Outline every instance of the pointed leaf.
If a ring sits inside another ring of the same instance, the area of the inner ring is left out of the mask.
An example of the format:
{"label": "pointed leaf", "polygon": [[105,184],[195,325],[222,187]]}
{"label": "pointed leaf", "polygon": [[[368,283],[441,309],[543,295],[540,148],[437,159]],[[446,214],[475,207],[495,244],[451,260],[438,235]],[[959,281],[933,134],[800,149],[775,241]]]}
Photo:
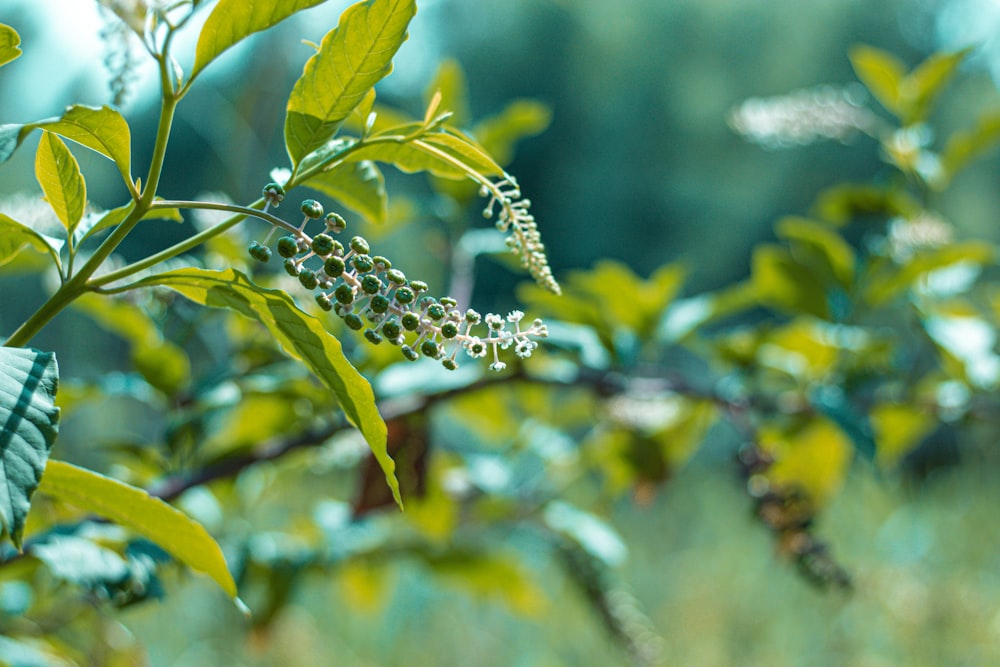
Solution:
{"label": "pointed leaf", "polygon": [[850,50],[849,57],[856,74],[878,101],[889,111],[896,115],[900,115],[900,85],[906,73],[906,69],[902,62],[887,52],[865,45],[859,45]]}
{"label": "pointed leaf", "polygon": [[451,132],[437,132],[419,133],[420,125],[393,128],[372,137],[370,142],[351,152],[348,157],[348,161],[371,160],[390,164],[407,173],[428,172],[439,177],[453,179],[468,179],[471,171],[486,177],[504,175],[503,170],[481,147],[468,137]]}
{"label": "pointed leaf", "polygon": [[995,148],[1000,141],[1000,111],[990,110],[981,116],[974,127],[968,130],[958,130],[949,137],[940,157],[943,175],[939,182],[932,184],[938,189],[944,189],[953,177],[957,173],[975,159]]}
{"label": "pointed leaf", "polygon": [[782,219],[776,225],[776,232],[778,236],[789,240],[792,254],[798,262],[813,269],[819,277],[829,284],[834,281],[846,289],[853,281],[855,270],[855,253],[849,244],[838,234],[825,225],[803,218],[791,216]]}
{"label": "pointed leaf", "polygon": [[59,137],[49,131],[43,131],[36,154],[35,169],[36,177],[53,211],[66,228],[70,238],[82,218],[86,203],[86,185],[76,159]]}
{"label": "pointed leaf", "polygon": [[447,111],[453,113],[449,122],[452,126],[465,128],[470,119],[468,90],[465,74],[459,62],[453,58],[447,58],[439,66],[434,79],[425,91],[424,98],[426,106],[437,92],[441,94],[439,111]]}
{"label": "pointed leaf", "polygon": [[53,405],[58,385],[58,369],[54,353],[28,349],[0,347],[0,481],[0,536],[7,534],[19,549],[31,496],[37,487],[58,431],[59,409]]}
{"label": "pointed leaf", "polygon": [[901,83],[901,98],[906,124],[918,122],[926,117],[934,100],[951,79],[960,64],[971,52],[971,47],[957,52],[933,54],[910,73]]}
{"label": "pointed leaf", "polygon": [[[106,211],[87,214],[75,230],[73,237],[75,246],[99,231],[116,226],[122,222],[134,208],[135,203],[131,202],[120,207]],[[168,209],[156,208],[149,211],[141,220],[168,220],[180,223],[185,222],[178,208],[172,208]]]}
{"label": "pointed leaf", "polygon": [[329,171],[321,172],[303,184],[337,200],[372,223],[381,224],[387,220],[387,198],[383,175],[371,161],[362,161],[343,164]]}
{"label": "pointed leaf", "polygon": [[155,543],[178,560],[194,570],[208,575],[231,597],[236,598],[237,589],[219,546],[202,525],[162,500],[151,496],[144,490],[80,467],[65,462],[52,460],[48,462],[43,480],[39,490],[49,496],[57,498],[88,512],[92,512],[133,530]]}
{"label": "pointed leaf", "polygon": [[341,17],[340,24],[325,36],[318,52],[307,61],[303,74],[296,83],[288,101],[285,129],[286,147],[293,163],[297,165],[304,156],[326,143],[373,86],[391,71],[393,56],[406,38],[407,27],[416,11],[415,0],[369,0],[350,6]]}
{"label": "pointed leaf", "polygon": [[523,99],[511,101],[498,115],[486,119],[477,124],[472,132],[482,147],[502,165],[506,165],[513,159],[515,146],[521,139],[539,134],[549,126],[552,114],[551,109],[546,105],[533,100]]}
{"label": "pointed leaf", "polygon": [[225,51],[250,35],[270,28],[296,12],[321,4],[323,0],[220,0],[207,19],[199,35],[191,77],[192,79],[211,62]]}
{"label": "pointed leaf", "polygon": [[256,285],[245,275],[236,270],[212,271],[191,268],[159,274],[140,281],[140,285],[156,285],[168,287],[203,305],[229,309],[261,322],[271,333],[287,354],[303,362],[333,393],[348,418],[362,433],[383,470],[397,502],[401,504],[398,483],[394,474],[395,465],[386,448],[386,426],[378,410],[370,384],[350,363],[344,355],[339,341],[325,329],[319,320],[301,311],[289,295],[279,290],[262,288]]}
{"label": "pointed leaf", "polygon": [[59,252],[64,244],[62,240],[42,234],[19,222],[5,215],[0,212],[0,267],[10,261],[23,249],[28,246],[40,252],[48,252],[58,267],[60,264]]}
{"label": "pointed leaf", "polygon": [[20,43],[20,38],[17,32],[11,27],[4,24],[0,24],[0,66],[12,61],[21,55],[22,51],[18,47]]}
{"label": "pointed leaf", "polygon": [[124,180],[131,185],[130,166],[130,132],[128,124],[119,112],[107,106],[98,108],[81,105],[76,105],[68,108],[61,118],[54,118],[23,125],[11,124],[0,126],[0,164],[6,162],[28,134],[35,129],[44,129],[89,148],[107,157],[115,162]]}

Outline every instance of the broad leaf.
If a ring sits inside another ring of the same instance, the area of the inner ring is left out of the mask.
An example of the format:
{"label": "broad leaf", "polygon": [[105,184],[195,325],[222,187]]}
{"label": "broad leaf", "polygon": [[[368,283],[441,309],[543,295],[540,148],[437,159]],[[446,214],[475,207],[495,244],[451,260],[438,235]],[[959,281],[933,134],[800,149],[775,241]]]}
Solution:
{"label": "broad leaf", "polygon": [[114,161],[125,181],[131,184],[130,165],[130,131],[127,123],[120,113],[107,106],[98,108],[81,105],[76,105],[68,108],[61,118],[54,118],[22,125],[16,124],[0,126],[0,164],[6,162],[28,134],[35,129],[44,129],[96,151]]}
{"label": "broad leaf", "polygon": [[441,62],[431,84],[425,89],[424,96],[425,106],[429,104],[434,95],[440,93],[439,111],[450,111],[452,115],[448,122],[452,126],[465,128],[470,120],[468,89],[464,72],[459,62],[451,57]]}
{"label": "broad leaf", "polygon": [[169,272],[149,277],[138,284],[167,286],[202,305],[229,309],[261,322],[271,333],[287,354],[302,361],[333,393],[348,418],[362,433],[383,470],[397,502],[401,504],[398,483],[394,474],[395,465],[386,448],[386,426],[378,411],[371,385],[350,363],[344,355],[339,341],[324,328],[321,321],[301,311],[289,295],[282,291],[258,287],[245,275],[235,270],[211,271],[191,268]]}
{"label": "broad leaf", "polygon": [[43,234],[5,215],[0,212],[0,267],[10,261],[23,249],[28,246],[40,252],[48,252],[58,267],[60,264],[59,253],[65,241]]}
{"label": "broad leaf", "polygon": [[522,99],[512,101],[497,115],[486,119],[477,124],[472,132],[483,148],[501,165],[506,165],[513,159],[515,146],[521,139],[539,134],[549,126],[552,114],[551,109],[546,105],[533,100]]}
{"label": "broad leaf", "polygon": [[19,46],[20,42],[20,38],[17,32],[11,27],[4,24],[0,24],[0,66],[10,62],[20,56],[22,52]]}
{"label": "broad leaf", "polygon": [[941,154],[942,179],[932,184],[938,189],[944,189],[953,177],[957,173],[975,159],[995,148],[1000,141],[1000,112],[992,109],[981,116],[974,127],[968,130],[958,130],[949,137]]}
{"label": "broad leaf", "polygon": [[964,49],[958,52],[933,54],[911,72],[901,83],[901,91],[904,120],[908,125],[925,119],[935,99],[951,79],[960,63],[969,55],[972,49]]}
{"label": "broad leaf", "polygon": [[450,132],[432,132],[419,134],[419,125],[415,125],[392,128],[371,138],[371,142],[351,152],[347,159],[351,161],[370,160],[391,164],[406,173],[429,172],[438,177],[454,179],[468,179],[471,171],[486,177],[503,175],[503,170],[487,153],[470,138]]}
{"label": "broad leaf", "polygon": [[826,319],[831,315],[825,289],[811,269],[797,262],[788,250],[777,245],[763,244],[754,249],[752,261],[752,272],[751,281],[761,304],[796,314],[807,313]]}
{"label": "broad leaf", "polygon": [[417,10],[414,0],[368,0],[351,6],[342,15],[339,25],[325,36],[318,52],[309,59],[288,100],[285,128],[286,147],[293,164],[297,165],[302,158],[328,141],[373,86],[391,71],[393,57],[406,38],[407,26]]}
{"label": "broad leaf", "polygon": [[[87,214],[76,228],[73,237],[75,247],[82,242],[94,234],[105,229],[116,226],[122,222],[134,208],[134,202],[107,211]],[[143,216],[141,220],[168,220],[183,224],[184,220],[178,208],[155,208]]]}
{"label": "broad leaf", "polygon": [[852,457],[853,447],[847,436],[831,421],[822,417],[816,417],[799,427],[783,430],[771,427],[762,428],[759,433],[761,447],[775,458],[775,463],[766,471],[766,477],[777,487],[797,487],[807,492],[811,499],[820,505],[831,499],[844,483]]}
{"label": "broad leaf", "polygon": [[36,152],[35,169],[36,178],[51,208],[67,230],[67,234],[71,239],[75,229],[83,216],[86,203],[86,185],[78,164],[75,158],[59,137],[44,130]]}
{"label": "broad leaf", "polygon": [[372,223],[381,224],[387,220],[387,199],[383,174],[370,160],[343,164],[329,171],[321,172],[303,184],[337,200]]}
{"label": "broad leaf", "polygon": [[192,79],[211,62],[225,51],[250,35],[270,28],[298,11],[322,4],[324,0],[220,0],[207,19],[199,35],[191,77]]}
{"label": "broad leaf", "polygon": [[9,535],[14,544],[19,548],[31,497],[38,485],[57,434],[59,410],[53,404],[58,385],[58,369],[54,353],[28,349],[0,347],[0,478],[0,536]]}
{"label": "broad leaf", "polygon": [[776,226],[777,235],[788,240],[792,255],[801,264],[809,267],[828,285],[837,284],[846,289],[852,284],[855,271],[855,253],[849,244],[839,235],[826,226],[804,218],[786,217],[779,221]]}
{"label": "broad leaf", "polygon": [[52,460],[48,462],[39,490],[45,494],[106,518],[131,529],[155,543],[175,558],[192,569],[208,575],[232,598],[236,597],[237,589],[220,548],[203,526],[172,506],[139,488],[65,462]]}
{"label": "broad leaf", "polygon": [[849,57],[856,74],[878,101],[889,111],[900,116],[900,86],[903,79],[906,75],[906,68],[896,57],[889,53],[866,45],[859,45],[850,50]]}

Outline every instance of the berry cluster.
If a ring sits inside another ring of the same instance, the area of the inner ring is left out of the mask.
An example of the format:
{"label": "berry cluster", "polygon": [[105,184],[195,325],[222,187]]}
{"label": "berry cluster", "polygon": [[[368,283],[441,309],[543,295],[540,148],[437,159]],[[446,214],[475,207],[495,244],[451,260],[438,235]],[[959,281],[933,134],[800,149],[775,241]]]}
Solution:
{"label": "berry cluster", "polygon": [[[346,230],[346,221],[335,212],[324,214],[323,205],[308,198],[301,203],[303,219],[299,227],[277,241],[276,249],[288,274],[297,278],[304,288],[315,292],[315,300],[323,310],[335,312],[352,330],[362,330],[366,341],[379,345],[383,340],[398,346],[406,359],[413,361],[422,356],[440,360],[450,371],[458,367],[457,356],[463,349],[470,357],[481,358],[492,352],[491,370],[500,371],[507,366],[499,357],[499,350],[512,347],[519,358],[528,358],[539,345],[531,338],[548,336],[547,327],[537,318],[529,328],[521,329],[524,312],[514,310],[505,317],[490,313],[484,317],[472,309],[461,312],[456,301],[449,297],[437,299],[426,294],[428,286],[424,281],[410,280],[385,257],[370,254],[370,245],[362,236],[355,236],[345,245],[333,237]],[[271,183],[264,187],[265,211],[280,204],[286,194],[280,185]],[[261,263],[269,261],[272,253],[267,244],[274,231],[274,226],[263,243],[253,242],[247,252]],[[326,229],[313,237],[305,233],[308,223],[322,219]],[[473,329],[485,323],[485,337],[476,334]],[[314,269],[305,266],[310,259]]]}

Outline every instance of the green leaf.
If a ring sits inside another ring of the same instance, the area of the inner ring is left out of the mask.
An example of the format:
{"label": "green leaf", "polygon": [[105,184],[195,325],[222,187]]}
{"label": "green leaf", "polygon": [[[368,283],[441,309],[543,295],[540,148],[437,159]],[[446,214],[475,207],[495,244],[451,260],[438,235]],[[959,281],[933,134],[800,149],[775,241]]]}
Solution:
{"label": "green leaf", "polygon": [[459,62],[453,58],[448,58],[441,62],[433,80],[426,89],[424,95],[425,105],[429,104],[436,93],[441,93],[439,111],[447,111],[453,113],[448,123],[456,127],[465,127],[470,118],[468,93],[465,75]]}
{"label": "green leaf", "polygon": [[347,161],[371,160],[390,164],[407,173],[428,172],[439,177],[453,179],[470,179],[470,170],[485,177],[504,175],[503,169],[477,144],[470,138],[451,131],[441,131],[420,133],[420,124],[410,126],[396,127],[374,136],[366,144],[348,154]]}
{"label": "green leaf", "polygon": [[963,262],[981,266],[992,262],[996,253],[990,244],[979,241],[968,241],[960,243],[955,243],[936,249],[928,249],[915,256],[901,267],[890,272],[884,270],[877,274],[868,277],[868,288],[863,296],[869,304],[876,306],[913,287],[916,281],[931,271]]}
{"label": "green leaf", "polygon": [[[122,222],[134,208],[134,201],[124,205],[108,211],[86,214],[76,229],[73,236],[75,247],[82,242],[94,234],[105,229],[116,226]],[[183,223],[184,219],[178,209],[174,208],[167,209],[155,208],[146,213],[141,219],[142,221],[151,220],[168,220],[179,223]]]}
{"label": "green leaf", "polygon": [[371,385],[350,363],[344,355],[339,341],[325,329],[319,320],[301,311],[289,295],[279,290],[262,288],[252,283],[247,276],[236,270],[212,271],[190,268],[159,274],[140,281],[139,285],[156,285],[168,287],[203,305],[229,309],[260,322],[268,329],[287,354],[301,361],[331,390],[350,421],[361,431],[383,471],[397,501],[401,506],[398,483],[394,474],[395,465],[386,448],[386,426],[378,411]]}
{"label": "green leaf", "polygon": [[29,133],[35,129],[44,129],[89,148],[114,161],[124,179],[128,184],[132,183],[130,172],[130,132],[128,124],[119,112],[107,106],[98,108],[81,105],[76,105],[68,108],[61,118],[53,118],[23,125],[13,124],[0,126],[0,164],[6,162]]}
{"label": "green leaf", "polygon": [[52,460],[48,462],[39,490],[45,494],[106,518],[131,529],[155,543],[176,559],[194,570],[209,575],[231,598],[236,598],[237,589],[220,547],[203,526],[172,506],[141,489],[65,462]]}
{"label": "green leaf", "polygon": [[11,27],[4,24],[0,24],[0,66],[12,61],[21,55],[22,51],[18,47],[20,43],[20,38],[17,32]]}
{"label": "green leaf", "polygon": [[855,253],[849,244],[839,235],[824,225],[804,218],[786,217],[776,224],[777,235],[788,240],[792,255],[799,263],[812,269],[818,278],[828,286],[838,284],[845,289],[849,288],[853,281],[855,270]]}
{"label": "green leaf", "polygon": [[207,19],[199,35],[191,77],[192,79],[211,62],[228,49],[250,35],[270,28],[296,12],[321,4],[323,0],[220,0]]}
{"label": "green leaf", "polygon": [[0,266],[9,262],[22,250],[26,247],[30,247],[39,252],[49,252],[57,266],[60,266],[60,260],[59,253],[65,241],[42,234],[0,212]]}
{"label": "green leaf", "polygon": [[954,176],[972,161],[995,148],[1000,141],[1000,111],[992,110],[981,115],[974,127],[968,130],[958,130],[949,137],[941,154],[940,159],[942,170],[942,178],[934,183],[935,188],[940,190],[945,188]]}
{"label": "green leaf", "polygon": [[303,184],[337,200],[372,223],[381,224],[387,220],[387,198],[384,177],[374,163],[369,161],[344,163],[331,170],[321,172]]}
{"label": "green leaf", "polygon": [[36,153],[35,172],[36,178],[50,206],[67,230],[69,238],[82,218],[86,204],[86,185],[78,164],[75,158],[59,137],[49,131],[43,131]]}
{"label": "green leaf", "polygon": [[900,86],[903,79],[906,75],[906,69],[903,63],[890,53],[865,45],[858,45],[850,50],[849,57],[856,74],[878,101],[889,111],[898,116],[902,115],[900,108]]}
{"label": "green leaf", "polygon": [[391,71],[393,57],[406,38],[408,25],[416,11],[415,0],[368,0],[351,6],[342,15],[339,25],[323,38],[319,51],[309,59],[288,100],[285,128],[286,147],[293,164],[297,165],[302,158],[328,141],[355,107],[363,100],[370,89]]}
{"label": "green leaf", "polygon": [[905,124],[913,124],[926,118],[935,99],[951,79],[960,63],[971,53],[971,47],[952,53],[934,53],[909,74],[901,83],[900,92]]}
{"label": "green leaf", "polygon": [[506,165],[513,159],[515,145],[524,138],[542,133],[550,125],[552,113],[548,106],[534,100],[523,99],[511,101],[498,115],[486,119],[477,124],[472,132],[483,148],[501,165]]}
{"label": "green leaf", "polygon": [[53,404],[58,385],[58,368],[54,353],[27,349],[1,347],[0,352],[0,473],[3,483],[0,487],[0,536],[7,534],[19,549],[32,494],[38,486],[51,448],[57,435],[59,410]]}
{"label": "green leaf", "polygon": [[788,250],[780,246],[765,244],[755,248],[752,261],[752,274],[751,279],[758,298],[763,305],[795,314],[806,313],[825,319],[829,318],[829,309],[824,288],[810,269],[797,262]]}

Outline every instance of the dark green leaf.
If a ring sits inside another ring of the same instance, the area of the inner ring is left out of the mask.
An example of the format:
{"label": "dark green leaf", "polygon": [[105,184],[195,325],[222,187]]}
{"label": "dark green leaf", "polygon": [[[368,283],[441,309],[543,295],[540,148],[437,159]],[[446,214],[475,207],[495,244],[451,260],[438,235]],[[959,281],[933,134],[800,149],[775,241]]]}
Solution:
{"label": "dark green leaf", "polygon": [[378,410],[370,384],[350,363],[344,355],[339,341],[325,329],[319,320],[301,311],[289,295],[282,291],[258,287],[245,275],[235,270],[211,271],[191,268],[151,276],[138,284],[166,286],[203,305],[229,309],[261,322],[271,333],[287,354],[302,361],[332,391],[348,418],[363,434],[385,474],[397,502],[401,503],[394,473],[395,464],[386,450],[386,426]]}
{"label": "dark green leaf", "polygon": [[845,394],[840,388],[828,385],[819,387],[810,393],[810,401],[817,411],[831,419],[849,437],[857,452],[869,461],[874,460],[876,450],[875,433],[867,414],[857,409],[849,403]]}
{"label": "dark green leaf", "polygon": [[3,482],[0,486],[0,536],[9,535],[14,544],[20,548],[22,534],[32,495],[38,485],[57,434],[59,410],[53,404],[58,385],[58,367],[53,353],[27,349],[1,347],[0,352],[0,476]]}
{"label": "dark green leaf", "polygon": [[36,178],[51,208],[67,230],[67,236],[72,238],[75,229],[82,218],[86,204],[86,185],[78,164],[75,158],[59,137],[49,131],[43,131],[36,154],[35,169]]}
{"label": "dark green leaf", "polygon": [[307,61],[303,74],[296,83],[288,101],[285,129],[286,147],[293,164],[297,165],[302,158],[328,141],[352,111],[365,97],[373,86],[391,72],[393,56],[406,38],[407,27],[416,11],[415,0],[369,0],[350,6],[341,17],[340,24],[325,36],[318,52]]}
{"label": "dark green leaf", "polygon": [[60,499],[88,512],[92,512],[133,530],[160,546],[172,556],[192,569],[208,575],[232,598],[236,597],[237,589],[218,544],[201,525],[170,505],[138,488],[62,461],[49,461],[39,490],[47,495]]}
{"label": "dark green leaf", "polygon": [[228,49],[250,35],[270,28],[296,12],[321,4],[324,0],[220,0],[207,19],[199,35],[194,63],[191,75],[192,79],[212,61]]}
{"label": "dark green leaf", "polygon": [[387,199],[383,175],[371,161],[362,161],[343,164],[329,171],[321,172],[303,184],[337,200],[372,223],[381,224],[387,220]]}
{"label": "dark green leaf", "polygon": [[825,225],[804,218],[786,217],[778,222],[775,229],[778,236],[788,240],[792,255],[799,263],[812,269],[817,277],[828,286],[837,284],[846,289],[852,284],[855,270],[855,254],[850,245],[838,234]]}
{"label": "dark green leaf", "polygon": [[830,316],[825,290],[811,270],[795,261],[787,249],[774,245],[761,245],[755,249],[752,262],[752,282],[758,298],[763,305],[797,314],[806,313],[826,319]]}
{"label": "dark green leaf", "polygon": [[11,27],[4,24],[0,24],[0,66],[12,61],[21,55],[22,51],[18,47],[20,43],[20,38],[17,32]]}

